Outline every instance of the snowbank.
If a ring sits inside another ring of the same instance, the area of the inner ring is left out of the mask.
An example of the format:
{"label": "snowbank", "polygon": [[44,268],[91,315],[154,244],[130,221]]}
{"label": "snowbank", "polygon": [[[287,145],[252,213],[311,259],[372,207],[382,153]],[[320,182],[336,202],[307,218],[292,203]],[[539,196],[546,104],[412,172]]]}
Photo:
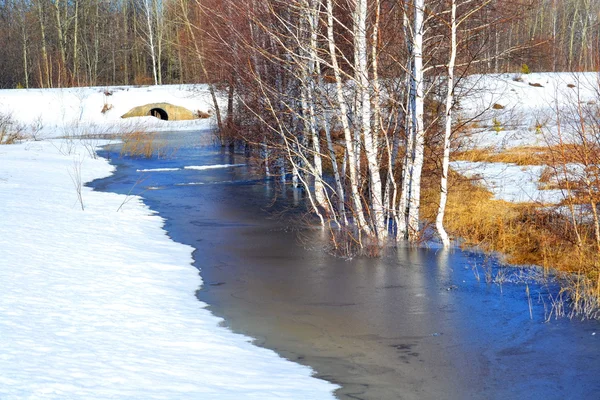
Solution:
{"label": "snowbank", "polygon": [[546,137],[556,135],[556,108],[561,108],[570,103],[599,101],[600,97],[599,88],[599,77],[597,73],[549,73],[473,75],[464,80],[459,91],[461,96],[459,113],[465,119],[477,116],[478,124],[477,133],[474,137],[473,147],[501,149],[529,145],[534,146],[546,144]]}
{"label": "snowbank", "polygon": [[[0,147],[0,255],[0,399],[94,399],[105,398],[132,399],[310,399],[333,398],[334,385],[311,377],[311,369],[282,359],[273,352],[252,345],[247,337],[235,334],[219,326],[220,319],[210,314],[194,295],[202,281],[191,264],[192,248],[171,241],[162,229],[163,221],[146,207],[139,198],[82,189],[83,211],[77,196],[78,177],[85,181],[106,176],[113,170],[105,160],[93,159],[82,142],[71,143],[55,140]],[[31,96],[28,101],[50,101],[54,94],[44,94],[41,100]]]}
{"label": "snowbank", "polygon": [[[459,114],[464,119],[476,118],[466,147],[484,149],[497,152],[520,146],[545,146],[558,142],[557,110],[561,113],[561,140],[566,143],[576,142],[568,132],[569,128],[574,125],[572,119],[577,117],[575,110],[578,104],[595,104],[600,101],[599,74],[592,72],[586,73],[547,73],[474,75],[465,79],[460,87],[461,96]],[[512,164],[456,161],[451,166],[458,172],[468,177],[480,177],[482,184],[494,194],[495,198],[512,202],[540,202],[546,204],[559,204],[564,198],[564,194],[559,190],[540,190],[539,178],[545,166],[528,166],[522,167]]]}
{"label": "snowbank", "polygon": [[152,117],[142,117],[122,119],[121,116],[136,106],[164,102],[184,107],[192,111],[210,112],[214,107],[207,85],[166,85],[136,87],[130,86],[51,89],[12,89],[0,90],[0,113],[11,117],[24,128],[26,134],[42,138],[62,136],[77,136],[87,134],[119,133],[135,129],[147,129],[156,131],[204,129],[216,124],[213,119],[185,121],[165,121]]}
{"label": "snowbank", "polygon": [[467,177],[480,179],[480,183],[493,193],[496,200],[502,200],[510,202],[535,202],[543,204],[558,204],[565,198],[563,192],[557,189],[547,190],[543,190],[539,188],[539,180],[544,170],[544,166],[519,166],[514,164],[458,161],[453,161],[450,166],[457,172]]}

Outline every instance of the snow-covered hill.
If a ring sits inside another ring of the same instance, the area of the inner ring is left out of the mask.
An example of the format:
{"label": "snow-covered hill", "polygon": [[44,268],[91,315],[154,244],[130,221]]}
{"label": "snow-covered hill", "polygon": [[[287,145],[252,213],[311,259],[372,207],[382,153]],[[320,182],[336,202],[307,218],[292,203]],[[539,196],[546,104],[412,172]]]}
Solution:
{"label": "snow-covered hill", "polygon": [[[567,143],[575,141],[569,133],[572,129],[578,104],[594,105],[600,102],[600,79],[598,73],[547,73],[476,75],[468,77],[461,86],[460,114],[463,119],[476,118],[472,124],[467,148],[484,150],[494,153],[498,153],[518,147],[543,148],[556,143],[559,135],[558,128],[561,123],[561,140]],[[539,183],[540,179],[545,170],[543,165],[523,165],[482,162],[456,161],[450,165],[458,172],[470,177],[479,177],[482,184],[494,193],[496,199],[517,202],[560,203],[566,195],[559,189],[545,190],[546,185]]]}
{"label": "snow-covered hill", "polygon": [[211,119],[184,121],[164,121],[150,116],[124,119],[120,117],[134,107],[152,103],[165,102],[184,107],[194,112],[199,111],[210,113],[214,107],[207,85],[168,85],[164,86],[148,86],[136,87],[130,86],[51,89],[20,89],[0,90],[0,114],[10,116],[24,131],[28,135],[34,134],[37,138],[44,138],[60,136],[77,136],[86,134],[117,133],[137,128],[156,130],[182,130],[205,129],[215,122]]}

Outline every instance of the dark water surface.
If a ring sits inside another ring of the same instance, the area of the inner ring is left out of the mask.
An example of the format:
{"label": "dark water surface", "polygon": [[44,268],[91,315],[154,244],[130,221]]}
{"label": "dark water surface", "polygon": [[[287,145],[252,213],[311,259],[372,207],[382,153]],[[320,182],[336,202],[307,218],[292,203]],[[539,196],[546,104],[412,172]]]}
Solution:
{"label": "dark water surface", "polygon": [[[316,376],[342,385],[335,395],[344,399],[600,399],[600,323],[560,320],[545,322],[550,303],[539,301],[544,290],[535,284],[486,284],[486,274],[503,277],[504,271],[474,254],[423,249],[398,249],[380,259],[344,260],[330,256],[321,250],[324,233],[319,229],[293,230],[302,208],[298,192],[264,180],[248,166],[244,156],[228,154],[206,144],[211,134],[206,132],[160,134],[171,148],[164,159],[135,159],[109,154],[118,171],[111,177],[92,183],[99,190],[142,195],[146,203],[166,220],[166,228],[173,239],[193,246],[195,262],[205,283],[196,295],[233,330],[254,337],[258,345],[273,349],[286,358],[314,367]],[[143,173],[137,170],[227,164],[238,166]]]}

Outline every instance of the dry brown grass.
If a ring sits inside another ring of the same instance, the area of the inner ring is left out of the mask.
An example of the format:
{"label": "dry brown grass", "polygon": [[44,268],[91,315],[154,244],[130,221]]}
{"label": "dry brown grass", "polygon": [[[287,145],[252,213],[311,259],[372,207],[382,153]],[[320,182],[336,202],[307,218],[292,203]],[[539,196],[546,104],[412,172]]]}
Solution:
{"label": "dry brown grass", "polygon": [[7,132],[0,130],[0,145],[8,145],[17,143],[22,140],[25,138],[19,133],[11,132]]}
{"label": "dry brown grass", "polygon": [[24,128],[18,124],[13,120],[11,115],[7,114],[0,114],[0,145],[14,144],[24,139],[22,132]]}
{"label": "dry brown grass", "polygon": [[101,111],[102,114],[104,114],[109,111],[113,108],[113,106],[112,104],[104,103],[103,107]]}
{"label": "dry brown grass", "polygon": [[211,118],[212,114],[208,112],[200,111],[202,110],[197,110],[197,112],[196,113],[199,119],[206,119]]}
{"label": "dry brown grass", "polygon": [[[500,252],[506,256],[506,261],[513,264],[538,265],[547,270],[551,268],[567,272],[577,272],[592,277],[597,277],[600,266],[600,255],[596,250],[591,229],[588,232],[581,226],[584,242],[580,248],[577,244],[577,240],[568,218],[556,211],[533,204],[517,204],[494,200],[490,192],[476,185],[470,180],[453,173],[450,178],[451,183],[445,220],[446,228],[454,236],[464,240],[464,246],[476,246],[485,251]],[[437,186],[430,185],[424,190],[423,207],[424,217],[434,221],[439,196]]]}
{"label": "dry brown grass", "polygon": [[[481,162],[487,162],[510,163],[522,166],[531,165],[552,165],[559,161],[566,163],[578,163],[578,156],[577,145],[570,145],[564,144],[562,150],[557,147],[553,147],[524,146],[512,148],[497,152],[492,149],[473,149],[460,152],[453,155],[453,159],[462,161]],[[560,160],[556,159],[560,156]]]}
{"label": "dry brown grass", "polygon": [[139,130],[134,130],[136,131],[129,132],[122,135],[122,139],[123,143],[120,151],[121,156],[150,158],[154,156],[161,156],[164,148],[164,143],[159,143],[157,142],[155,133],[150,133]]}

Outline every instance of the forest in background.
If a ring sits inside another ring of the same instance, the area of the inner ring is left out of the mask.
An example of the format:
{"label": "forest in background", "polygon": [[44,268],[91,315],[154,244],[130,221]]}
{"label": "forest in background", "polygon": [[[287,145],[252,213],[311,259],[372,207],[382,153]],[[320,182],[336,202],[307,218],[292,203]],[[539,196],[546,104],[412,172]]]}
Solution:
{"label": "forest in background", "polygon": [[[233,30],[245,30],[251,17],[270,7],[281,7],[284,2],[252,0],[241,2],[222,0],[4,0],[0,2],[0,88],[32,87],[54,87],[165,83],[229,82],[230,78],[226,66],[234,60],[244,65],[244,58],[230,53],[235,50]],[[484,61],[477,66],[477,73],[516,72],[526,63],[532,71],[572,71],[593,70],[597,68],[600,38],[600,3],[593,0],[472,0],[466,6],[476,8],[485,3],[480,16],[486,21],[474,35]],[[404,0],[383,0],[381,4],[383,25],[392,30],[389,36],[401,35],[402,10],[408,2]],[[425,2],[433,13],[440,1]],[[344,8],[342,1],[338,9]]]}

